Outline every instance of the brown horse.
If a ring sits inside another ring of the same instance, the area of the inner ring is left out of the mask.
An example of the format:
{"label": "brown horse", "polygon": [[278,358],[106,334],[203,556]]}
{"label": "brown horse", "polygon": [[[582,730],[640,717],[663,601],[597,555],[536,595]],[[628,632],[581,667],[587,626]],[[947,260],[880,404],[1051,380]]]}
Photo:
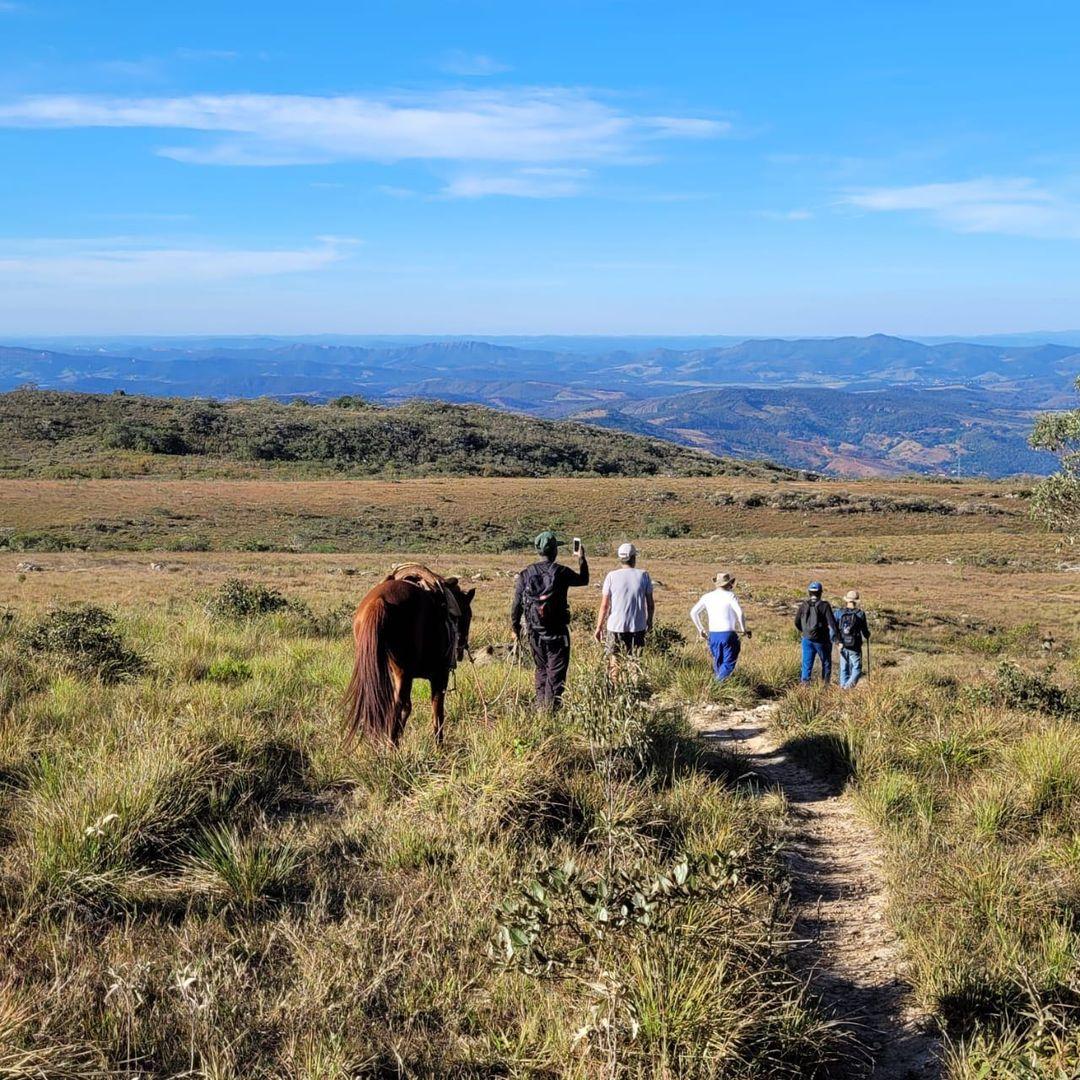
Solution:
{"label": "brown horse", "polygon": [[356,655],[352,677],[346,693],[346,743],[351,744],[361,731],[369,737],[398,744],[411,711],[412,684],[416,678],[430,680],[435,739],[441,746],[444,734],[444,699],[450,672],[467,650],[474,590],[462,591],[456,578],[443,579],[419,566],[414,573],[392,575],[369,591],[358,607],[352,624]]}

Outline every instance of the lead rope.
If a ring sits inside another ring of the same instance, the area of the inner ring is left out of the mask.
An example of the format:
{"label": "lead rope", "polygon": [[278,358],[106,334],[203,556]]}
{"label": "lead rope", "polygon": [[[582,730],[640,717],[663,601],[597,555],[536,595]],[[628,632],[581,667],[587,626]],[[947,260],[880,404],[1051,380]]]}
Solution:
{"label": "lead rope", "polygon": [[[471,650],[466,649],[465,654],[469,659],[477,694],[481,702],[483,724],[490,727],[492,723],[490,712],[490,707],[499,703],[505,695],[514,676],[516,670],[521,666],[521,652],[520,643],[516,643],[513,652],[513,657],[505,678],[498,692],[490,701],[486,698]],[[521,687],[519,683],[515,689],[514,704],[516,710],[520,700]]]}

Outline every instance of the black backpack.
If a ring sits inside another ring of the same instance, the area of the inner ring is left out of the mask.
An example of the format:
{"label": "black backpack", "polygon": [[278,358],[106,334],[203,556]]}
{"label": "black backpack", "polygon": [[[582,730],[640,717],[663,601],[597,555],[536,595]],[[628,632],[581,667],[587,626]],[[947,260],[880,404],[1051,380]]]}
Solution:
{"label": "black backpack", "polygon": [[822,600],[812,601],[803,601],[803,609],[800,620],[803,634],[807,637],[812,639],[819,635],[826,621],[821,611]]}
{"label": "black backpack", "polygon": [[837,621],[841,643],[845,648],[854,649],[861,648],[862,641],[861,618],[861,612],[857,609],[845,608],[840,611],[837,617]]}
{"label": "black backpack", "polygon": [[537,572],[528,576],[524,592],[524,601],[529,625],[534,629],[547,634],[562,634],[567,628],[569,614],[565,600],[559,597],[555,588],[557,563],[538,567]]}

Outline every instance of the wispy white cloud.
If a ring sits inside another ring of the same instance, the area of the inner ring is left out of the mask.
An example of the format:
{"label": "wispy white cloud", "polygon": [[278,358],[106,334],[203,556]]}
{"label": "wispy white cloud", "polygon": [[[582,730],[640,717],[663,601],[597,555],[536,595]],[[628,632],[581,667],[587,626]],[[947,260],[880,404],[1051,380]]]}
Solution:
{"label": "wispy white cloud", "polygon": [[770,220],[783,221],[805,221],[814,218],[814,213],[808,209],[796,208],[782,211],[774,210],[765,210],[760,212],[760,216]]}
{"label": "wispy white cloud", "polygon": [[168,283],[220,281],[318,271],[342,260],[357,242],[354,238],[319,237],[313,245],[297,249],[250,249],[156,244],[129,237],[111,237],[92,239],[47,239],[5,243],[0,248],[0,281],[93,288]]}
{"label": "wispy white cloud", "polygon": [[439,66],[446,73],[469,77],[485,77],[512,70],[509,66],[485,54],[473,53],[458,49],[446,51],[441,60]]}
{"label": "wispy white cloud", "polygon": [[644,118],[644,124],[648,135],[655,138],[710,138],[730,133],[733,127],[730,121],[687,117],[652,116]]}
{"label": "wispy white cloud", "polygon": [[193,215],[188,213],[147,211],[112,211],[92,213],[87,216],[92,219],[119,221],[169,223],[173,223],[193,220]]}
{"label": "wispy white cloud", "polygon": [[205,48],[193,48],[179,47],[174,52],[175,57],[182,61],[195,63],[210,62],[226,62],[238,59],[240,54],[236,51],[232,50]]}
{"label": "wispy white cloud", "polygon": [[154,57],[146,57],[139,59],[118,59],[101,61],[93,65],[94,69],[107,76],[123,80],[152,81],[159,81],[165,76],[166,64],[162,59]]}
{"label": "wispy white cloud", "polygon": [[200,64],[228,62],[239,58],[239,53],[227,50],[178,48],[169,54],[160,56],[147,56],[133,59],[123,58],[98,61],[89,65],[90,70],[116,80],[129,80],[139,82],[163,82],[177,64]]}
{"label": "wispy white cloud", "polygon": [[572,168],[524,168],[513,173],[500,175],[480,174],[462,175],[451,180],[442,191],[443,196],[451,198],[476,198],[488,196],[503,196],[523,198],[556,198],[569,197],[580,193],[591,173],[588,169]]}
{"label": "wispy white cloud", "polygon": [[319,163],[356,159],[390,162],[413,159],[541,164],[608,161],[628,163],[639,159],[642,145],[658,139],[716,138],[731,130],[727,122],[700,118],[638,115],[615,107],[589,92],[559,88],[490,91],[455,91],[426,96],[199,95],[168,98],[43,95],[0,104],[0,126],[47,128],[123,128],[176,129],[225,134],[213,143],[162,148],[158,153],[186,163],[250,166]]}
{"label": "wispy white cloud", "polygon": [[420,192],[410,188],[399,185],[379,185],[377,189],[380,193],[394,198],[403,199],[411,199],[419,196]]}
{"label": "wispy white cloud", "polygon": [[840,201],[845,205],[869,211],[922,213],[940,226],[961,233],[991,233],[1040,238],[1080,238],[1080,204],[1050,190],[1029,178],[989,178],[899,187],[870,188],[846,193]]}

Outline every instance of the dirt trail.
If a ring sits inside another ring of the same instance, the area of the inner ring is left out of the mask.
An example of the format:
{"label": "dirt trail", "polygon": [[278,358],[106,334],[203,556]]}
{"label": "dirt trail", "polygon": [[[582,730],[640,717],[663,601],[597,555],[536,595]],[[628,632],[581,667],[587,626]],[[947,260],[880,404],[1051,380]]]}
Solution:
{"label": "dirt trail", "polygon": [[791,808],[792,821],[787,847],[795,920],[794,961],[811,975],[812,986],[823,1001],[854,1028],[873,1058],[864,1073],[875,1080],[928,1079],[941,1076],[936,1040],[923,1030],[903,978],[900,946],[885,918],[886,899],[881,869],[881,856],[871,830],[858,819],[851,800],[789,758],[770,738],[769,723],[776,706],[767,703],[750,710],[725,713],[717,706],[704,706],[691,716],[702,737],[730,744],[764,782],[782,790]]}

